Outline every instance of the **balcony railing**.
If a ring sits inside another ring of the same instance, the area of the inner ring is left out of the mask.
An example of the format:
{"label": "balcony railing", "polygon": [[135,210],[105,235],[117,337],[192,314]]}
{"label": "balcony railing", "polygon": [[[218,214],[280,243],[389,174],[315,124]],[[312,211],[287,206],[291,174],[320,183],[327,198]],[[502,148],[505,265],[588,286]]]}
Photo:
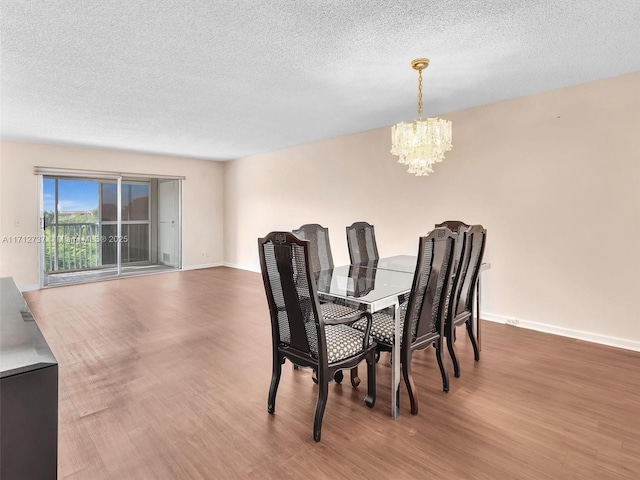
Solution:
{"label": "balcony railing", "polygon": [[101,265],[101,243],[100,226],[96,223],[62,223],[45,226],[44,251],[44,267],[46,272],[78,270],[95,268]]}
{"label": "balcony railing", "polygon": [[117,265],[118,260],[117,251],[119,244],[121,248],[121,264],[127,264],[149,262],[150,258],[149,247],[149,224],[122,224],[122,235],[118,238],[116,225],[92,223],[59,223],[46,226],[44,244],[44,267],[46,273],[92,269]]}

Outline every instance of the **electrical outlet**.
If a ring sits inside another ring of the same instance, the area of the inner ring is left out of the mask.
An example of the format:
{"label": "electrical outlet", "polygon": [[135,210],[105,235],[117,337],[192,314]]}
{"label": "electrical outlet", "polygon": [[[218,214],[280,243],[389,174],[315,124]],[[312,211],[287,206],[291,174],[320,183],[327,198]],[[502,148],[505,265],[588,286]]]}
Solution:
{"label": "electrical outlet", "polygon": [[509,318],[507,318],[505,323],[508,325],[517,326],[519,322],[518,321],[517,319]]}

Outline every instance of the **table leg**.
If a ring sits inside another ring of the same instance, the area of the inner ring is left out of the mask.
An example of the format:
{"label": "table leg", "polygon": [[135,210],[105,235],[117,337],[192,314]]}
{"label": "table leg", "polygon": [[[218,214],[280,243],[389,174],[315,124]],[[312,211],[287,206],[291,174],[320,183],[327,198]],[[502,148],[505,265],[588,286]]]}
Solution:
{"label": "table leg", "polygon": [[395,328],[394,343],[392,353],[391,393],[391,415],[394,419],[398,417],[400,412],[400,397],[399,393],[400,375],[400,350],[401,346],[400,329],[400,321],[401,319],[399,302],[396,301],[394,318],[395,322]]}

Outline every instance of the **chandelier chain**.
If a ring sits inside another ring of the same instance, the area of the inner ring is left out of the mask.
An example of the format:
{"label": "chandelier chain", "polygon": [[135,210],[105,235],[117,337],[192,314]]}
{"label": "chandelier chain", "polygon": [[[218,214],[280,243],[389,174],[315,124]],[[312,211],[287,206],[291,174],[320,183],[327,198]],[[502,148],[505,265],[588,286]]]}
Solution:
{"label": "chandelier chain", "polygon": [[422,96],[422,69],[418,69],[418,111],[419,119],[422,119],[422,109],[423,105]]}

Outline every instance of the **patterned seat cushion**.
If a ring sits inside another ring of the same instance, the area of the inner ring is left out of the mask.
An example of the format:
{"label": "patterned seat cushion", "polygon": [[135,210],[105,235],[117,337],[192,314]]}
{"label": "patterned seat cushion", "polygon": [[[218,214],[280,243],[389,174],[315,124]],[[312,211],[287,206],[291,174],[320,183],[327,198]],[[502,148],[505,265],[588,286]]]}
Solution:
{"label": "patterned seat cushion", "polygon": [[[352,308],[342,305],[330,303],[320,304],[320,313],[324,319],[335,319],[355,314],[358,311]],[[285,344],[289,344],[290,340],[289,323],[283,315],[279,320],[281,342]],[[308,335],[315,339],[315,325],[311,323],[305,323],[305,327]],[[314,356],[318,356],[316,350],[312,344],[311,348]]]}
{"label": "patterned seat cushion", "polygon": [[[372,324],[370,334],[376,342],[388,345],[392,345],[394,341],[395,321],[392,316],[384,312],[377,312],[372,315]],[[362,319],[354,323],[353,327],[358,329],[364,331],[366,327],[366,319]],[[401,336],[403,331],[405,315],[406,315],[406,303],[404,308],[400,308]]]}
{"label": "patterned seat cushion", "polygon": [[[325,333],[327,344],[327,351],[328,363],[334,363],[362,352],[363,336],[362,332],[348,325],[325,325]],[[352,315],[358,311],[343,305],[328,303],[320,304],[322,317],[328,319],[334,319]],[[318,358],[315,324],[311,322],[306,322],[305,326],[308,338],[314,339],[310,343],[311,356]],[[290,340],[290,335],[287,321],[283,320],[280,324],[281,343],[289,344]],[[373,343],[373,338],[371,335],[369,339],[369,344]]]}
{"label": "patterned seat cushion", "polygon": [[346,325],[325,325],[325,331],[327,346],[327,351],[328,363],[334,363],[355,355],[362,351],[363,339],[363,332]]}
{"label": "patterned seat cushion", "polygon": [[350,307],[338,304],[330,303],[322,303],[320,306],[323,318],[335,319],[351,315],[358,311]]}

